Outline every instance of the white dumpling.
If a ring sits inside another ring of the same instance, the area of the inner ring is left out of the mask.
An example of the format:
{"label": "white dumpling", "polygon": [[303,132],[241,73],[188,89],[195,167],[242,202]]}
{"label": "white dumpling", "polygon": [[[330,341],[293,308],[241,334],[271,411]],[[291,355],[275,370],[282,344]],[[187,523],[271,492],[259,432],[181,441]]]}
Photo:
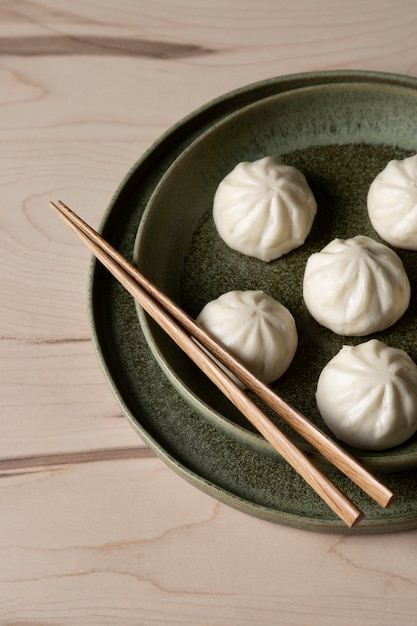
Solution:
{"label": "white dumpling", "polygon": [[369,217],[373,226],[378,234],[386,241],[394,246],[405,249],[417,250],[417,155],[401,160],[393,160],[389,162],[383,171],[379,173],[370,186],[368,193],[367,202]]}
{"label": "white dumpling", "polygon": [[303,294],[305,303],[312,316],[322,325],[341,335],[362,336],[383,330],[395,323],[407,309],[410,301],[410,283],[402,262],[396,253],[387,246],[365,236],[360,235],[350,239],[335,239],[319,252],[310,256],[306,265],[303,284]]}
{"label": "white dumpling", "polygon": [[197,322],[232,353],[256,376],[265,383],[272,382],[281,376],[288,368],[296,352],[298,341],[297,331],[295,321],[289,310],[275,299],[259,290],[237,291],[226,292],[218,298],[207,303],[198,316]]}
{"label": "white dumpling", "polygon": [[324,420],[333,433],[342,441],[357,448],[367,450],[383,450],[399,445],[412,436],[417,430],[417,367],[407,353],[402,350],[390,347],[380,341],[373,339],[357,346],[344,346],[340,351],[323,369],[318,381],[316,395],[317,405]]}
{"label": "white dumpling", "polygon": [[310,232],[317,209],[315,198],[303,174],[295,167],[284,165],[280,159],[272,157],[265,157],[256,161],[239,163],[220,183],[215,193],[213,205],[213,218],[219,234],[228,246],[246,255],[255,257],[268,262],[277,258],[302,245]]}

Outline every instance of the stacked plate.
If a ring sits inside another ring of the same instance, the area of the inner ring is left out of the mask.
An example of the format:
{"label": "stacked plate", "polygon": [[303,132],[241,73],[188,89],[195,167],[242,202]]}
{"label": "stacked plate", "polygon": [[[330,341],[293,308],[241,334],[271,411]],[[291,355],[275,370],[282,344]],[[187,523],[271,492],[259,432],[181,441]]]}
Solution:
{"label": "stacked plate", "polygon": [[[344,71],[296,75],[268,80],[225,95],[187,117],[165,134],[132,168],[116,193],[103,221],[101,233],[127,257],[133,259],[143,273],[195,317],[206,302],[231,289],[262,289],[291,309],[297,323],[300,342],[296,356],[287,372],[275,385],[276,391],[325,430],[315,403],[314,393],[319,372],[343,345],[365,340],[338,336],[315,323],[303,305],[302,281],[306,259],[336,237],[345,238],[361,234],[379,240],[369,221],[366,206],[367,189],[374,178],[392,158],[403,158],[417,152],[417,79],[388,74]],[[90,284],[91,324],[99,357],[122,408],[145,442],[171,467],[190,482],[220,500],[250,514],[278,523],[327,532],[388,532],[417,527],[417,436],[397,448],[381,453],[352,452],[400,495],[390,509],[382,510],[337,471],[331,477],[365,513],[365,519],[353,531],[348,529],[250,426],[102,268],[94,262]],[[303,171],[318,202],[318,214],[304,246],[268,264],[231,250],[219,237],[212,222],[212,200],[218,184],[238,162],[255,160],[264,156],[275,156]],[[396,250],[408,271],[413,293],[409,310],[397,324],[376,336],[390,345],[404,349],[417,362],[416,279],[417,252]]]}

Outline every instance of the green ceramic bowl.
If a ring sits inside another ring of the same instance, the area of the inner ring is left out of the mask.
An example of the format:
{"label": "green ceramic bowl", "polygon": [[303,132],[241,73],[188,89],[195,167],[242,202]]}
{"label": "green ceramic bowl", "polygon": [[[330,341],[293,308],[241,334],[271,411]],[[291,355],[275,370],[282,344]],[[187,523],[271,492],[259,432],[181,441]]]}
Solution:
{"label": "green ceramic bowl", "polygon": [[[328,433],[315,404],[315,388],[320,371],[345,343],[352,344],[369,338],[341,337],[319,326],[306,311],[302,296],[302,282],[306,260],[310,254],[319,250],[335,237],[346,238],[361,234],[380,240],[368,219],[366,200],[369,185],[390,159],[404,157],[417,152],[417,94],[415,89],[398,85],[346,80],[342,77],[329,84],[309,85],[260,99],[254,103],[240,108],[208,129],[186,148],[165,172],[150,199],[137,234],[134,257],[142,272],[193,316],[209,301],[230,289],[262,289],[288,307],[295,317],[299,335],[299,347],[294,361],[284,376],[272,385],[276,391]],[[268,155],[277,156],[303,171],[317,199],[318,212],[312,231],[304,246],[271,263],[266,263],[231,250],[218,236],[212,218],[212,200],[219,181],[241,161],[251,161]],[[269,446],[222,395],[148,318],[138,307],[138,316],[147,341],[156,359],[171,382],[193,408],[210,421],[232,431],[255,448]],[[374,336],[391,345],[404,349],[417,361],[417,293],[416,276],[417,252],[397,251],[405,265],[410,278],[413,294],[409,310],[395,326]],[[417,466],[417,436],[402,445],[382,453],[371,453],[349,449],[371,469],[390,472]],[[301,440],[297,442],[311,451]],[[281,425],[278,417],[270,415]]]}

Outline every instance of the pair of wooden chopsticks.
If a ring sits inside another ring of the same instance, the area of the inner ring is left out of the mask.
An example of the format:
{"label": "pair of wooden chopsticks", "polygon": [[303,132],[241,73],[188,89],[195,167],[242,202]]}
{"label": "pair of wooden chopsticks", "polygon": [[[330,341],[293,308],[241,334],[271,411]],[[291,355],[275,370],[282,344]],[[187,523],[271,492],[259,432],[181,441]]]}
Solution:
{"label": "pair of wooden chopsticks", "polygon": [[315,466],[309,457],[294,444],[262,411],[249,397],[195,341],[199,342],[230,371],[292,427],[298,433],[336,467],[347,476],[380,505],[385,508],[394,500],[395,494],[391,491],[352,457],[300,413],[259,380],[180,308],[144,276],[94,230],[62,202],[49,204],[75,232],[99,260],[140,304],[143,308],[167,333],[257,429],[264,437],[349,527],[353,527],[363,517],[363,513],[333,484],[325,473]]}

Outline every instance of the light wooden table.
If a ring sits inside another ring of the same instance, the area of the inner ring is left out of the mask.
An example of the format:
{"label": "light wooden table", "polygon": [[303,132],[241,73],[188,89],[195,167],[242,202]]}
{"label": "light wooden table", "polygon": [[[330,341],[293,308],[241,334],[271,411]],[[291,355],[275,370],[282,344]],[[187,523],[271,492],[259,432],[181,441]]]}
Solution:
{"label": "light wooden table", "polygon": [[293,0],[238,0],[38,0],[4,0],[0,5],[0,299],[1,305],[0,522],[0,625],[223,625],[414,626],[417,622],[417,532],[352,537],[318,534],[270,524],[245,515],[215,501],[178,477],[148,450],[125,419],[106,382],[93,349],[86,308],[90,256],[48,207],[48,200],[63,198],[97,227],[117,185],[133,163],[167,128],[197,107],[234,88],[277,75],[323,69],[369,69],[417,75],[417,5],[414,0]]}

